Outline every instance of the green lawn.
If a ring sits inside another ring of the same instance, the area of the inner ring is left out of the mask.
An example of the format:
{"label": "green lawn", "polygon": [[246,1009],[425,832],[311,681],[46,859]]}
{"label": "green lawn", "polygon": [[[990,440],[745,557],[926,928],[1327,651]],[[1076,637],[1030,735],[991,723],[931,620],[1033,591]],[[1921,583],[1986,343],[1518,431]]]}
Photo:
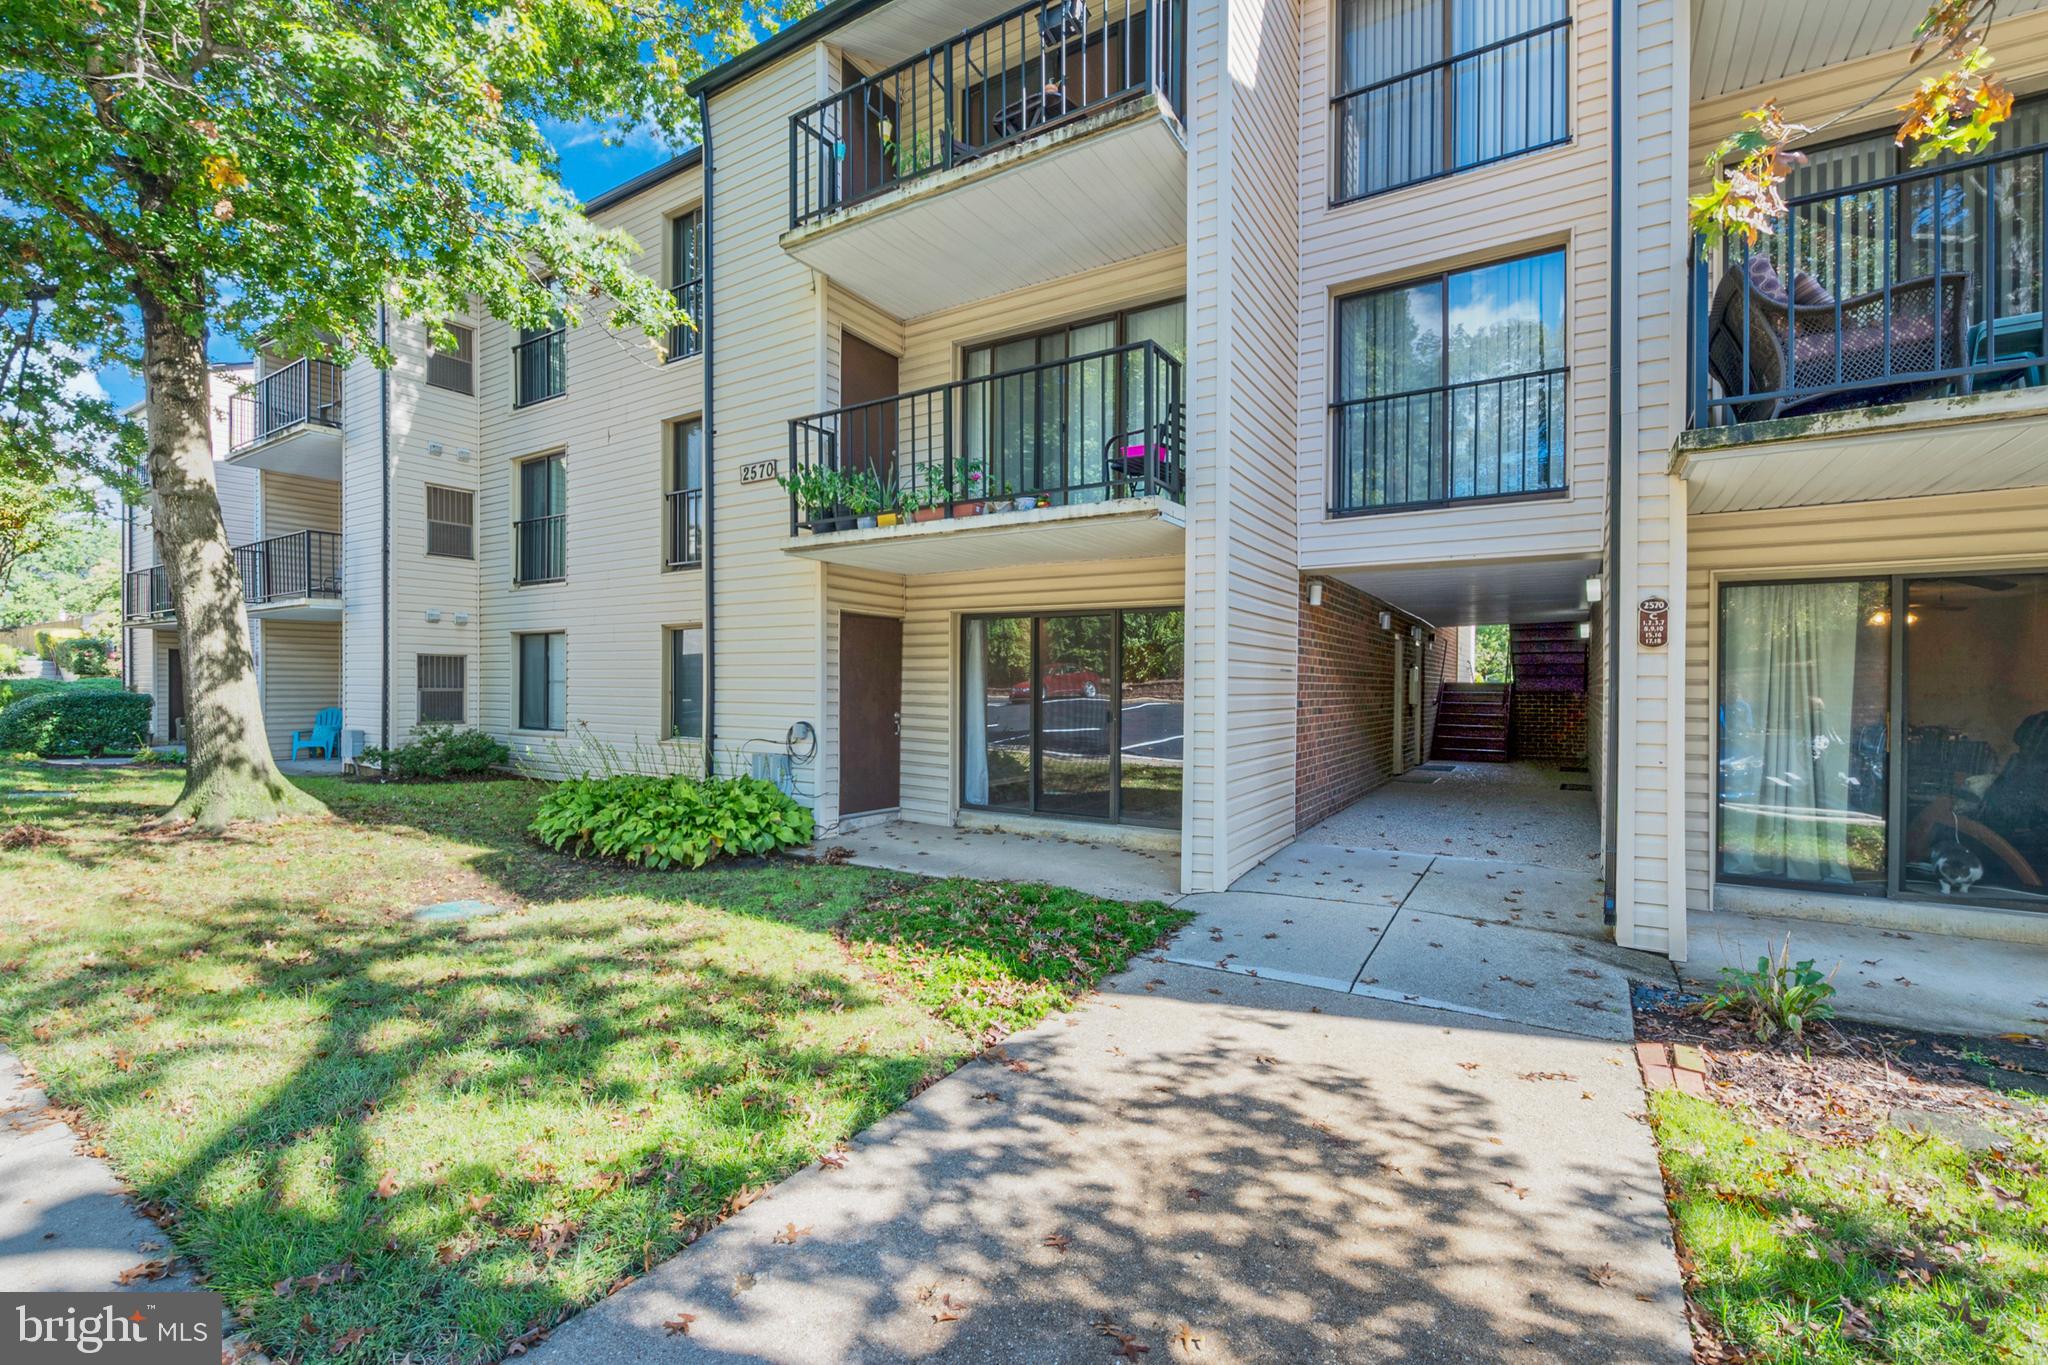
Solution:
{"label": "green lawn", "polygon": [[1727,1343],[1770,1365],[1868,1365],[1875,1362],[2036,1363],[2048,1361],[2048,1136],[2039,1127],[1995,1126],[2006,1150],[1972,1153],[1941,1137],[1885,1127],[1874,1141],[1854,1146],[1822,1146],[1731,1107],[1665,1090],[1653,1096],[1652,1110],[1680,1237],[1696,1279],[1692,1297]]}
{"label": "green lawn", "polygon": [[[692,873],[635,871],[549,856],[523,837],[538,788],[518,781],[399,788],[305,779],[336,818],[206,839],[149,836],[137,821],[169,803],[182,777],[175,771],[57,769],[0,762],[0,887],[0,1031],[142,1197],[167,1211],[175,1243],[275,1355],[346,1361],[484,1361],[675,1251],[740,1202],[879,1118],[990,1039],[1061,1007],[1180,921],[1161,905],[1128,907],[1049,889],[927,882],[855,868],[786,862]],[[416,906],[465,897],[509,906],[506,915],[435,927],[408,918]],[[24,840],[23,824],[57,837]]]}

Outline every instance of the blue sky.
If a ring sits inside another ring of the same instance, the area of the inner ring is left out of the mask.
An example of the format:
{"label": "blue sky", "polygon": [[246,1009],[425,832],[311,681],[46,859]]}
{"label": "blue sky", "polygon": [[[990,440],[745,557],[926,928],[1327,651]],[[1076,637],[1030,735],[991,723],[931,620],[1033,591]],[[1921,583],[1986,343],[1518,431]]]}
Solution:
{"label": "blue sky", "polygon": [[[602,144],[607,124],[571,125],[559,124],[543,128],[559,152],[564,184],[584,201],[670,158],[682,149],[667,146],[653,129],[636,128],[615,148]],[[140,377],[122,367],[109,367],[98,374],[101,384],[117,405],[124,407],[144,397]],[[217,343],[211,357],[218,362],[245,359],[247,355],[231,344]]]}

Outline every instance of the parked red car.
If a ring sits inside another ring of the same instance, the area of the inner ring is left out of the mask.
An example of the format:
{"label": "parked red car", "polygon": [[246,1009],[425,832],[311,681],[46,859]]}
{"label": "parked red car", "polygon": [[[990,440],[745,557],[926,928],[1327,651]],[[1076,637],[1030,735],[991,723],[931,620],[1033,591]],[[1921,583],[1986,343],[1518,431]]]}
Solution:
{"label": "parked red car", "polygon": [[[1056,669],[1045,676],[1040,696],[1047,700],[1082,697],[1093,698],[1101,695],[1107,686],[1101,676],[1084,669]],[[1031,699],[1031,684],[1027,681],[1016,683],[1010,690],[1010,698],[1013,703],[1028,703]]]}

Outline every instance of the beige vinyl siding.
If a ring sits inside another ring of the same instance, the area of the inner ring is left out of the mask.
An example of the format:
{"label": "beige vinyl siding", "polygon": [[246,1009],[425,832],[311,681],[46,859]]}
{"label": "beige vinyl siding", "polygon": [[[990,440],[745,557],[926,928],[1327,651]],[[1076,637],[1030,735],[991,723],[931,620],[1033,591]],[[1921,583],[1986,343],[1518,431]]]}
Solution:
{"label": "beige vinyl siding", "polygon": [[958,810],[960,617],[967,615],[1013,612],[1033,613],[1181,605],[1186,566],[1177,558],[1044,565],[1023,579],[1012,569],[909,579],[905,596],[902,810],[905,819],[951,825]]}
{"label": "beige vinyl siding", "polygon": [[[602,303],[588,307],[566,340],[566,390],[563,396],[514,410],[512,357],[517,331],[493,319],[479,319],[477,335],[477,459],[468,465],[422,458],[400,475],[394,492],[394,558],[404,587],[396,617],[394,710],[406,727],[416,719],[416,659],[421,654],[467,654],[470,722],[512,742],[527,764],[546,775],[597,764],[606,754],[645,771],[702,771],[702,746],[665,740],[665,628],[703,622],[702,571],[664,569],[669,426],[703,412],[703,370],[700,356],[665,363],[654,339],[605,326]],[[514,586],[513,526],[518,510],[516,465],[553,452],[563,456],[566,493],[566,579],[559,583]],[[669,281],[668,222],[702,203],[702,173],[693,167],[603,211],[598,225],[626,232],[637,245],[633,268],[664,284]],[[516,635],[543,632],[565,634],[567,733],[557,736],[518,733]],[[476,522],[474,563],[425,555],[425,484],[473,490]],[[452,400],[447,421],[463,397],[413,385],[421,402]],[[724,261],[716,311],[724,313]],[[453,621],[458,610],[472,617],[466,628]]]}
{"label": "beige vinyl siding", "polygon": [[[1333,208],[1329,202],[1333,181],[1331,95],[1339,78],[1335,5],[1305,5],[1298,112],[1300,247],[1297,436],[1300,456],[1296,503],[1301,524],[1301,565],[1304,572],[1376,565],[1443,563],[1593,555],[1600,547],[1606,503],[1607,407],[1610,6],[1583,0],[1571,6],[1571,142]],[[1565,251],[1569,497],[1335,518],[1329,516],[1335,301],[1346,295],[1430,274],[1557,248]]]}
{"label": "beige vinyl siding", "polygon": [[304,476],[265,471],[260,473],[261,493],[259,539],[269,539],[308,530],[335,532],[341,531],[341,488],[337,482]]}
{"label": "beige vinyl siding", "polygon": [[259,659],[264,724],[274,756],[289,758],[291,733],[310,729],[319,710],[341,704],[341,633],[339,623],[267,621],[257,623]]}
{"label": "beige vinyl siding", "polygon": [[1621,95],[1630,114],[1631,144],[1621,151],[1624,248],[1628,254],[1621,305],[1623,369],[1622,420],[1622,599],[1613,608],[1625,621],[1619,678],[1620,740],[1617,769],[1623,796],[1617,807],[1617,940],[1621,945],[1685,958],[1680,780],[1684,753],[1677,649],[1642,649],[1631,618],[1635,603],[1652,594],[1669,600],[1673,638],[1683,638],[1686,626],[1680,570],[1685,554],[1684,486],[1666,473],[1671,447],[1683,423],[1687,230],[1685,219],[1686,90],[1690,48],[1686,9],[1675,0],[1640,0],[1623,10],[1622,64],[1630,82]]}
{"label": "beige vinyl siding", "polygon": [[2013,491],[1692,517],[1686,590],[1689,605],[1685,646],[1687,904],[1696,910],[1709,907],[1713,874],[1713,776],[1717,770],[1715,751],[1716,584],[1757,578],[1882,575],[1926,569],[2048,568],[2048,487]]}
{"label": "beige vinyl siding", "polygon": [[[386,726],[386,698],[384,614],[384,454],[381,431],[382,386],[379,373],[366,359],[351,364],[343,376],[343,456],[340,486],[343,531],[341,701],[347,726],[364,730],[368,745],[385,748],[402,740],[402,732]],[[402,343],[405,320],[392,315],[386,326],[393,342]]]}
{"label": "beige vinyl siding", "polygon": [[[805,720],[824,732],[823,567],[784,554],[789,522],[788,496],[773,482],[741,483],[741,466],[758,461],[787,462],[789,419],[825,407],[823,292],[811,273],[778,244],[788,218],[788,119],[793,112],[823,97],[829,62],[815,46],[774,63],[711,98],[710,113],[716,199],[711,226],[716,399],[711,462],[717,612],[710,643],[713,653],[715,750],[721,764],[746,749],[779,748],[792,723]],[[797,768],[797,791],[829,826],[837,811],[819,799],[817,764]],[[571,711],[575,714],[577,665],[572,644]]]}
{"label": "beige vinyl siding", "polygon": [[1257,1],[1199,8],[1191,15],[1191,116],[1189,439],[1191,455],[1185,597],[1191,608],[1188,632],[1188,791],[1184,813],[1183,883],[1190,889],[1218,889],[1293,836],[1299,520],[1296,510],[1297,308],[1285,289],[1259,286],[1298,277],[1299,197],[1293,178],[1273,174],[1299,156],[1300,16],[1295,4]]}
{"label": "beige vinyl siding", "polygon": [[[483,621],[480,562],[426,555],[426,486],[431,485],[476,493],[482,459],[479,399],[425,383],[430,350],[423,321],[392,319],[392,477],[391,498],[392,627],[389,701],[394,738],[404,738],[418,725],[417,660],[421,654],[465,656],[465,716],[469,724],[477,724]],[[474,313],[451,320],[483,330]]]}

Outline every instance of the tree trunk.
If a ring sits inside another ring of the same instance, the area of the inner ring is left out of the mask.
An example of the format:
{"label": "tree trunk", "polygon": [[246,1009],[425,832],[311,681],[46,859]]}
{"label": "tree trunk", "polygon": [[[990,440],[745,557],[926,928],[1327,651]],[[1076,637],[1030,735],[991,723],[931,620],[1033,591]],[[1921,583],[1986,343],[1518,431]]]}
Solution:
{"label": "tree trunk", "polygon": [[155,538],[176,611],[186,682],[189,763],[184,790],[163,818],[215,830],[236,821],[266,821],[288,815],[317,813],[323,808],[284,778],[269,753],[241,581],[224,525],[213,468],[209,372],[199,320],[169,309],[146,288],[137,288],[144,333],[149,476]]}

